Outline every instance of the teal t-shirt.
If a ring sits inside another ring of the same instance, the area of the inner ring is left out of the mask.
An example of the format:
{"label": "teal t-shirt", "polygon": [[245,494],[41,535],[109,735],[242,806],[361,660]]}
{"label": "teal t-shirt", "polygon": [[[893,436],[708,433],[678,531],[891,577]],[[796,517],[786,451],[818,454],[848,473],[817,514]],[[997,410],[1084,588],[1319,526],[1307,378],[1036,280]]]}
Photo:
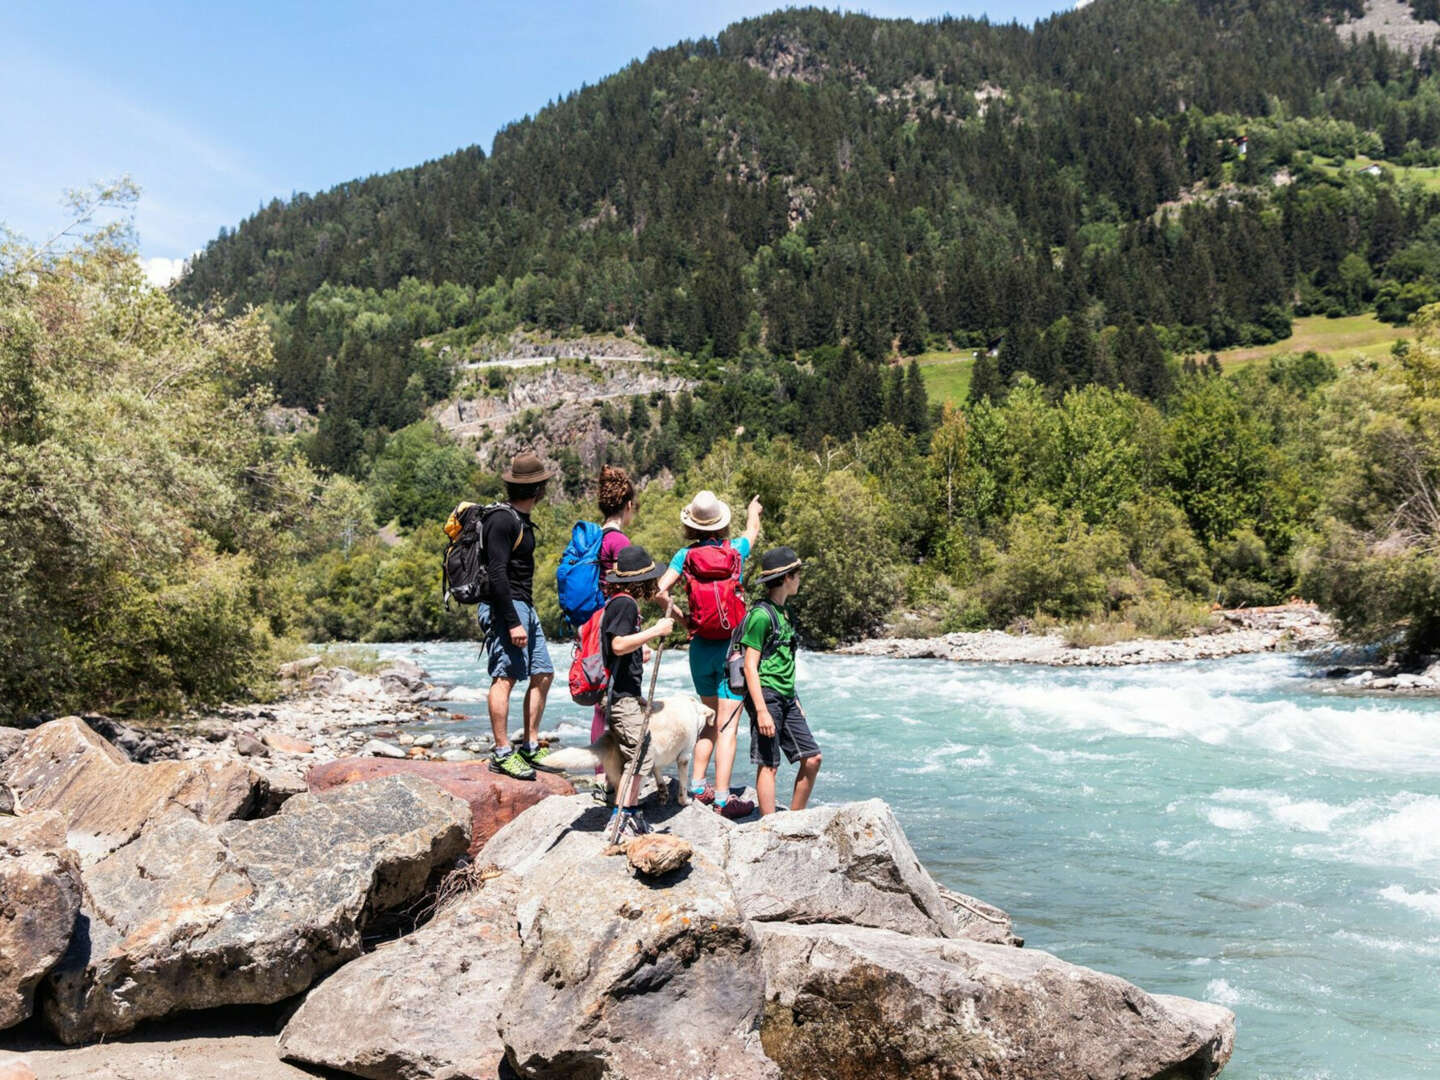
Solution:
{"label": "teal t-shirt", "polygon": [[[757,603],[749,612],[743,625],[741,641],[744,646],[754,648],[762,652],[759,670],[761,685],[786,698],[795,698],[795,631],[785,609],[775,605],[767,605],[779,619],[773,623],[768,608]],[[774,625],[775,647],[768,656],[764,654],[765,645],[772,633]]]}

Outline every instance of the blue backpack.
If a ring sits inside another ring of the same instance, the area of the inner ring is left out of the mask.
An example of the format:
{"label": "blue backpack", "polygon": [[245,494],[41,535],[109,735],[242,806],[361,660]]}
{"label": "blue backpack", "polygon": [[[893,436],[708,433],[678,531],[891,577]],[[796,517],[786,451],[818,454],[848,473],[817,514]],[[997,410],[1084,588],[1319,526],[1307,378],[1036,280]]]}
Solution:
{"label": "blue backpack", "polygon": [[557,589],[561,610],[573,627],[583,626],[589,617],[603,606],[605,598],[601,588],[600,554],[604,533],[602,526],[582,520],[574,525],[571,538],[560,559],[556,574]]}

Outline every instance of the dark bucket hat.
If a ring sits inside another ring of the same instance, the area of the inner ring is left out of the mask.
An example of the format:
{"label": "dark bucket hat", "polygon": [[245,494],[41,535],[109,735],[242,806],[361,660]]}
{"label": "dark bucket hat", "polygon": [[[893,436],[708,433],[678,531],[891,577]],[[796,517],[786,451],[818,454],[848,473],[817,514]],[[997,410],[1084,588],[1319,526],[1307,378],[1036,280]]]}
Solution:
{"label": "dark bucket hat", "polygon": [[605,575],[606,584],[617,585],[635,584],[658,579],[664,572],[664,566],[657,566],[642,546],[632,544],[621,550],[618,554],[615,566]]}
{"label": "dark bucket hat", "polygon": [[755,580],[760,584],[765,585],[782,578],[791,572],[802,567],[802,560],[791,547],[779,547],[765,552],[761,559],[760,573]]}

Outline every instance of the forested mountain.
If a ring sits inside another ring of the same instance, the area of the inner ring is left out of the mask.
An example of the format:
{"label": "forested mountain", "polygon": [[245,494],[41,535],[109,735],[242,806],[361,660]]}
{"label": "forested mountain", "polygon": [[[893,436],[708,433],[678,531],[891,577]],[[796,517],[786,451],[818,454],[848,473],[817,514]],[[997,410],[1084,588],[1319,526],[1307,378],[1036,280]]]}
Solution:
{"label": "forested mountain", "polygon": [[1345,45],[1317,9],[1347,5],[1256,0],[1105,0],[1028,28],[964,19],[923,24],[809,10],[781,12],[661,51],[501,132],[489,157],[477,146],[423,165],[273,204],[206,247],[179,287],[193,301],[218,293],[232,303],[301,301],[326,282],[389,290],[407,277],[484,289],[471,311],[555,329],[637,326],[651,343],[733,356],[746,337],[778,354],[848,339],[872,356],[919,349],[927,332],[970,341],[1084,312],[1098,328],[1127,317],[1172,329],[1165,343],[1208,349],[1283,334],[1300,285],[1305,306],[1350,303],[1338,264],[1356,249],[1379,271],[1437,207],[1432,196],[1324,181],[1273,187],[1275,172],[1305,152],[1345,156],[1363,149],[1401,159],[1440,138],[1440,101],[1428,52],[1417,65],[1377,44]]}

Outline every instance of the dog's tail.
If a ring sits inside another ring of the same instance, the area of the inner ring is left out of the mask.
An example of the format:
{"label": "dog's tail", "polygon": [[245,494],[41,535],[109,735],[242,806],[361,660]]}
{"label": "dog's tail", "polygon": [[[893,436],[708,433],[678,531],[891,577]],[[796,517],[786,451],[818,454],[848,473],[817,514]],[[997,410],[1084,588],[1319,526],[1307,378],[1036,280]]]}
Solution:
{"label": "dog's tail", "polygon": [[545,766],[551,767],[574,773],[588,773],[603,765],[602,743],[598,741],[586,747],[570,747],[553,750],[545,759]]}

